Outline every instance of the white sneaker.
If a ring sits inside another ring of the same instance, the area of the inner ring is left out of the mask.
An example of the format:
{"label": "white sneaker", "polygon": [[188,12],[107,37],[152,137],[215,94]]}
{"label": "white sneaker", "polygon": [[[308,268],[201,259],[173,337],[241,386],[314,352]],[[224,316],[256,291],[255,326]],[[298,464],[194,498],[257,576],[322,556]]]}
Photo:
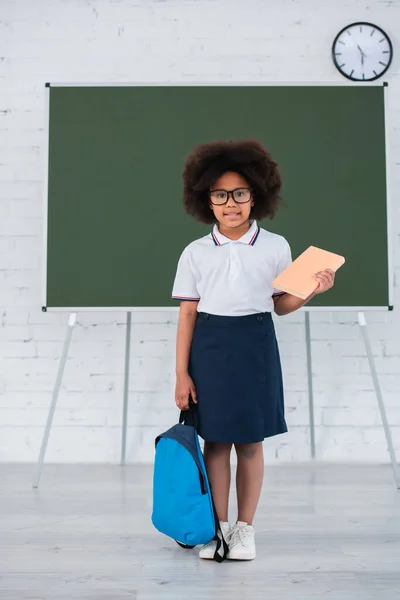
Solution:
{"label": "white sneaker", "polygon": [[[198,556],[203,559],[207,559],[212,560],[214,557],[217,541],[213,540],[202,547]],[[223,535],[227,543],[229,543],[229,540],[231,528],[229,522],[222,522],[221,520],[220,524]]]}
{"label": "white sneaker", "polygon": [[227,558],[231,560],[252,560],[256,557],[255,536],[254,528],[246,523],[242,522],[239,522],[231,529],[229,543],[229,552]]}

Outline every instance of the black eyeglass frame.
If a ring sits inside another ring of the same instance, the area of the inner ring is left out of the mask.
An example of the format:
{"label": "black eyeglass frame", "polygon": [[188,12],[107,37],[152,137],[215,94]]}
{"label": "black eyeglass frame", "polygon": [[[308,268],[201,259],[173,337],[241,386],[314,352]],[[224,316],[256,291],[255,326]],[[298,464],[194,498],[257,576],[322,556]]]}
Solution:
{"label": "black eyeglass frame", "polygon": [[[209,198],[211,202],[214,206],[221,206],[225,205],[228,201],[231,194],[233,201],[239,204],[243,204],[247,203],[251,201],[253,197],[253,192],[252,188],[246,187],[241,186],[232,190],[219,189],[211,190],[209,192]],[[239,190],[248,190],[250,193],[250,198],[247,200],[242,202],[235,199],[233,193]],[[225,202],[221,203],[217,203],[213,202],[211,195],[211,194],[216,192],[223,192],[227,193],[227,198]]]}

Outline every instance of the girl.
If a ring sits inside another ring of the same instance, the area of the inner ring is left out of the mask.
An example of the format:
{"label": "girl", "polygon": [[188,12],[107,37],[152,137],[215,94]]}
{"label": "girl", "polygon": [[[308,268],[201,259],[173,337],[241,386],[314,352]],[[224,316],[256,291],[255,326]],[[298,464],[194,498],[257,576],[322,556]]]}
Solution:
{"label": "girl", "polygon": [[[188,245],[180,257],[173,289],[173,298],[180,300],[176,353],[176,404],[182,410],[188,410],[190,395],[197,405],[198,433],[204,440],[204,457],[222,530],[229,546],[228,558],[234,560],[253,560],[256,555],[253,521],[262,486],[264,467],[262,442],[265,438],[286,432],[281,365],[271,312],[284,316],[302,307],[312,296],[305,301],[273,289],[272,280],[292,262],[289,243],[282,237],[259,227],[257,220],[267,217],[272,218],[276,212],[281,186],[280,174],[268,151],[256,140],[221,142],[201,144],[187,158],[183,173],[185,209],[199,221],[214,224],[212,232]],[[233,445],[237,454],[236,484],[238,511],[237,523],[231,528],[228,522],[228,504],[231,479],[230,458]],[[328,270],[314,275],[319,284],[315,294],[323,293],[334,285],[334,273]],[[215,551],[215,541],[201,548],[200,558],[212,559]]]}

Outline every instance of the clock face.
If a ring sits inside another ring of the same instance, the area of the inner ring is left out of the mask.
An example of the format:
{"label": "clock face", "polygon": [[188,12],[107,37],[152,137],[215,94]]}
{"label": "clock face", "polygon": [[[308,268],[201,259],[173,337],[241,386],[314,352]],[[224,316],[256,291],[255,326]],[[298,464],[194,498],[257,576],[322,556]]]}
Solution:
{"label": "clock face", "polygon": [[352,80],[359,81],[371,81],[380,77],[387,71],[391,62],[393,51],[391,42],[388,36],[381,28],[369,23],[359,22],[347,26],[340,31],[333,42],[332,51],[333,58],[335,65],[344,76]]}

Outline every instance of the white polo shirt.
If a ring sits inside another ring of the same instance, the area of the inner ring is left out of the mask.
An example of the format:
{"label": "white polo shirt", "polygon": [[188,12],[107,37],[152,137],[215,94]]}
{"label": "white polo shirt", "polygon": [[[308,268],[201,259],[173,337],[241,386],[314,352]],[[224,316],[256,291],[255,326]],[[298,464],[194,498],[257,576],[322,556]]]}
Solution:
{"label": "white polo shirt", "polygon": [[273,295],[282,293],[272,287],[272,282],[292,261],[290,247],[285,238],[261,228],[253,221],[247,233],[238,240],[232,240],[222,235],[216,224],[211,233],[189,244],[183,251],[179,260],[171,298],[178,300],[186,300],[199,302],[197,310],[205,313],[228,316],[239,316],[264,312],[272,312],[274,308]]}

